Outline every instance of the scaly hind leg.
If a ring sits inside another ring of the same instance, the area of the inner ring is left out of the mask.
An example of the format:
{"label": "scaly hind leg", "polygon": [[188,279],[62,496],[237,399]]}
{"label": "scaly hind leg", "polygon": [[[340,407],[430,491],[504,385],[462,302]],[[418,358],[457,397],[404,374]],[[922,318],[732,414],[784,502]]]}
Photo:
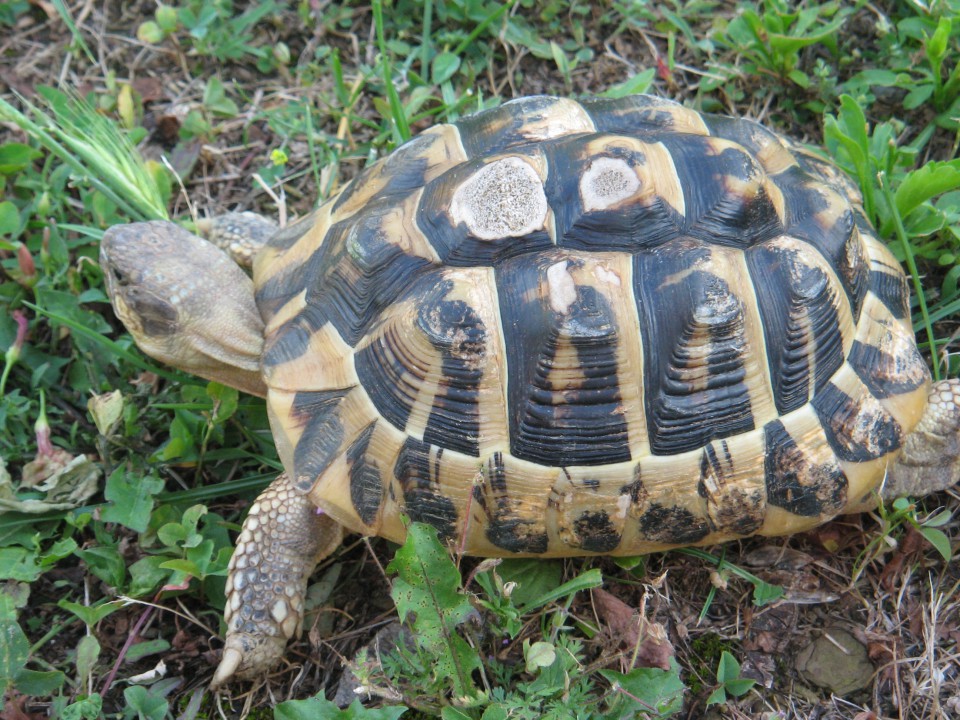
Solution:
{"label": "scaly hind leg", "polygon": [[955,485],[960,479],[960,379],[955,378],[936,383],[931,389],[926,410],[919,423],[907,437],[898,458],[889,468],[881,493],[883,500],[888,502],[898,497],[909,496],[917,497],[933,493]]}
{"label": "scaly hind leg", "polygon": [[266,674],[281,657],[289,640],[301,632],[307,582],[318,562],[332,552],[342,541],[344,528],[323,513],[295,488],[284,472],[256,500],[243,524],[229,568],[227,584],[225,617],[227,633],[222,659],[211,682],[211,688],[216,689],[232,679],[247,679]]}

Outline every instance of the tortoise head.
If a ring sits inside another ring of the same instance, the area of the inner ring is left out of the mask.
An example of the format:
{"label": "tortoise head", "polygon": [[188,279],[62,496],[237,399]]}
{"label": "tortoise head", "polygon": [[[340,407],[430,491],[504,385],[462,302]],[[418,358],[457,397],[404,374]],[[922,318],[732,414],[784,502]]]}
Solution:
{"label": "tortoise head", "polygon": [[188,372],[261,396],[267,393],[259,368],[263,345],[264,324],[255,305],[253,282],[223,251],[171,222],[154,221],[116,226],[106,232],[101,243],[100,262],[114,310],[144,352],[155,359]]}

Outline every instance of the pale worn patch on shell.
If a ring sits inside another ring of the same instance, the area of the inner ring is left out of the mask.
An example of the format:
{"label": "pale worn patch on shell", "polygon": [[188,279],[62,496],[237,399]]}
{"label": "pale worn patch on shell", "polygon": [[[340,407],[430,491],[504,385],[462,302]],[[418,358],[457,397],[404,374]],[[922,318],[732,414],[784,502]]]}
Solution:
{"label": "pale worn patch on shell", "polygon": [[550,266],[547,270],[548,289],[551,309],[560,314],[566,314],[571,306],[577,299],[576,285],[572,276],[567,269],[567,261],[561,261]]}
{"label": "pale worn patch on shell", "polygon": [[451,201],[450,214],[455,224],[463,223],[474,236],[483,240],[497,240],[508,237],[522,237],[544,227],[547,215],[548,205],[540,177],[532,166],[521,158],[512,156],[500,159],[485,165],[458,188]]}
{"label": "pale worn patch on shell", "polygon": [[613,207],[636,194],[641,185],[640,181],[632,167],[622,158],[599,157],[594,160],[580,179],[580,196],[585,211],[602,210]]}

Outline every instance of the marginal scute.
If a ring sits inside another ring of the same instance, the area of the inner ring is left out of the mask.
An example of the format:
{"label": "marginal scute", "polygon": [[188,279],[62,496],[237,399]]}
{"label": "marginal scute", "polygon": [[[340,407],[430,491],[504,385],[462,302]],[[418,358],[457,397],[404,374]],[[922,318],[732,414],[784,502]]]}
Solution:
{"label": "marginal scute", "polygon": [[346,459],[349,466],[349,475],[351,502],[358,516],[368,526],[373,525],[379,514],[383,498],[383,483],[381,470],[377,459],[368,453],[371,437],[376,428],[376,421],[367,426],[351,444],[346,452]]}
{"label": "marginal scute", "polygon": [[887,307],[870,295],[863,310],[858,334],[849,354],[848,363],[875,398],[884,399],[913,392],[930,381],[930,373],[911,332],[888,311]]}
{"label": "marginal scute", "polygon": [[442,450],[410,437],[404,444],[397,459],[393,472],[403,492],[404,509],[411,520],[428,524],[437,529],[439,537],[443,540],[455,539],[458,529],[458,511],[451,499],[443,494],[440,489],[436,470],[442,461]]}
{"label": "marginal scute", "polygon": [[841,511],[847,502],[847,479],[832,453],[817,450],[823,445],[821,437],[803,437],[796,439],[788,432],[782,421],[778,419],[764,426],[765,446],[765,472],[767,500],[769,504],[782,508],[796,515],[807,517],[830,517]]}
{"label": "marginal scute", "polygon": [[706,518],[697,517],[685,507],[664,505],[653,502],[639,520],[639,530],[641,537],[647,541],[672,545],[685,545],[697,543],[707,537],[712,530]]}
{"label": "marginal scute", "polygon": [[886,455],[901,447],[904,437],[904,432],[900,425],[862,385],[848,394],[832,380],[814,399],[812,403],[831,447],[839,459],[849,462],[866,462]]}
{"label": "marginal scute", "polygon": [[494,453],[483,468],[482,478],[483,486],[477,488],[475,495],[484,508],[487,515],[486,538],[493,546],[509,553],[535,555],[545,553],[550,545],[544,520],[546,505],[543,497],[525,496],[508,485],[508,471],[503,453]]}
{"label": "marginal scute", "polygon": [[292,407],[292,421],[304,427],[294,450],[292,483],[300,492],[307,492],[312,488],[317,479],[336,458],[344,440],[344,425],[340,415],[340,407],[343,400],[352,388],[320,392],[300,392],[295,395]]}
{"label": "marginal scute", "polygon": [[713,530],[745,536],[754,533],[763,525],[766,507],[766,499],[763,487],[759,483],[750,482],[760,476],[760,469],[757,465],[762,455],[758,452],[741,452],[734,456],[726,440],[722,440],[707,445],[701,454],[698,493],[706,502],[708,516]]}

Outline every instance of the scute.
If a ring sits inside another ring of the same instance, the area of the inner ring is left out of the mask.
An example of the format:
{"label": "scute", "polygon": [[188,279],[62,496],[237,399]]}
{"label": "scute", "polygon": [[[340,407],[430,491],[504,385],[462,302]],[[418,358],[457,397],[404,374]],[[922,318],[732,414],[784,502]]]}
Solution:
{"label": "scute", "polygon": [[628,554],[757,534],[776,535],[808,527],[852,507],[882,479],[884,466],[919,419],[930,377],[909,329],[909,291],[896,260],[873,235],[852,184],[828,162],[754,122],[701,114],[657,97],[635,96],[617,99],[526,98],[431,129],[372,166],[296,228],[280,233],[254,267],[258,306],[268,326],[263,366],[281,456],[298,488],[349,529],[402,539],[401,513],[434,526],[442,537],[467,552],[491,555]]}

